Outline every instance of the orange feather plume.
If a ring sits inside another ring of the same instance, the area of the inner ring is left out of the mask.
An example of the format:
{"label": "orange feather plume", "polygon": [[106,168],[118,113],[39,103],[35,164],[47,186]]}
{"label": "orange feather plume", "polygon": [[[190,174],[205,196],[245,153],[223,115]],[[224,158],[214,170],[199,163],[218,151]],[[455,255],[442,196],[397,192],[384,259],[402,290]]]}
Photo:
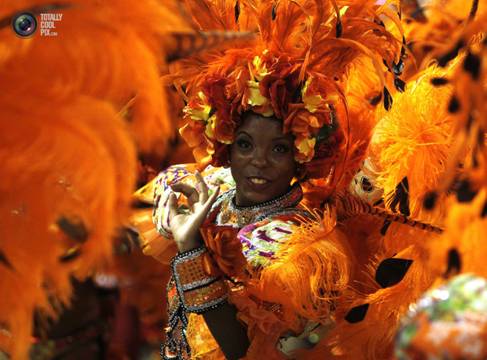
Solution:
{"label": "orange feather plume", "polygon": [[[68,303],[71,294],[70,277],[85,278],[93,274],[94,269],[111,257],[113,249],[112,241],[116,228],[126,221],[135,184],[137,151],[165,155],[169,135],[174,133],[175,126],[169,114],[164,87],[158,77],[166,69],[164,39],[172,31],[193,31],[185,19],[177,16],[177,2],[150,1],[129,5],[123,0],[107,4],[96,1],[60,1],[54,6],[40,0],[22,1],[1,4],[0,19],[7,19],[21,11],[62,13],[63,17],[56,25],[57,37],[41,37],[39,32],[28,39],[17,38],[9,25],[0,29],[0,75],[2,79],[0,101],[0,160],[2,164],[2,177],[0,181],[0,277],[1,306],[0,317],[0,347],[14,359],[26,359],[29,348],[34,309],[52,317]],[[123,108],[132,99],[130,106]]]}

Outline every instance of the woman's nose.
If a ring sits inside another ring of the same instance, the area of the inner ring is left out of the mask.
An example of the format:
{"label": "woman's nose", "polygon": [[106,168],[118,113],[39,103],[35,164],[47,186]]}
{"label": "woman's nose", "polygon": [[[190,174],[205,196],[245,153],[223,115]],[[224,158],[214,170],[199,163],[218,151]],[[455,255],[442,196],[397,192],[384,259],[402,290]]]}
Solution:
{"label": "woman's nose", "polygon": [[253,153],[252,155],[251,164],[259,168],[267,167],[268,166],[268,162],[267,157],[265,150],[260,149],[256,149]]}

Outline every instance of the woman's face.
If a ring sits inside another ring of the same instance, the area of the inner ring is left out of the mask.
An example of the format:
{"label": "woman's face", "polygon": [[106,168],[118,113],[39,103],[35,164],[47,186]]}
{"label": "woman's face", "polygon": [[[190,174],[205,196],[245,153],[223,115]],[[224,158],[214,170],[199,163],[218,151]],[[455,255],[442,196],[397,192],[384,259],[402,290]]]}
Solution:
{"label": "woman's face", "polygon": [[230,163],[232,175],[236,182],[236,204],[240,206],[251,206],[271,200],[285,194],[289,189],[290,183],[296,172],[296,164],[294,158],[293,138],[291,134],[283,135],[281,122],[272,118],[267,118],[257,114],[250,113],[245,116],[241,125],[236,131],[235,140],[231,147]]}

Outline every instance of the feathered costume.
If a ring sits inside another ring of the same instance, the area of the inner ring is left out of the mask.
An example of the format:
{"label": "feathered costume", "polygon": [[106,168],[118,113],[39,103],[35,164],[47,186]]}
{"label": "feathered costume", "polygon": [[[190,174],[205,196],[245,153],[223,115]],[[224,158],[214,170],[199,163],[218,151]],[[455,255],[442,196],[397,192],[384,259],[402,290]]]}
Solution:
{"label": "feathered costume", "polygon": [[[0,348],[16,359],[27,358],[34,308],[52,317],[69,301],[71,276],[83,279],[113,255],[113,238],[120,226],[125,225],[136,177],[136,153],[154,161],[163,157],[176,127],[159,74],[167,72],[167,62],[215,44],[209,34],[194,42],[194,30],[257,31],[257,40],[176,64],[166,82],[172,83],[188,105],[182,135],[192,147],[200,169],[209,163],[226,165],[225,152],[242,110],[277,116],[295,136],[296,159],[307,169],[300,206],[307,210],[307,217],[283,220],[286,234],[273,251],[273,260],[244,287],[231,296],[249,327],[251,344],[248,358],[256,358],[267,351],[278,359],[290,341],[313,348],[293,354],[299,358],[333,357],[351,359],[390,359],[399,318],[418,297],[440,277],[466,270],[487,277],[482,244],[486,213],[485,86],[485,2],[437,1],[422,9],[415,1],[407,1],[394,5],[363,1],[221,1],[189,0],[184,3],[148,1],[138,3],[61,0],[52,4],[38,0],[4,3],[0,8],[1,142],[0,225]],[[58,38],[17,38],[9,27],[12,16],[20,11],[63,13],[63,21],[57,24]],[[168,264],[175,251],[173,243],[161,240],[146,210],[133,214],[131,224],[139,230],[145,252]],[[222,248],[222,239],[235,239],[233,231],[220,233],[210,226],[205,238],[219,269],[232,270],[232,261],[244,266],[249,260],[232,240]],[[221,354],[202,320],[194,316],[187,333],[194,358],[219,358]],[[153,203],[153,182],[135,195],[139,201]],[[254,229],[276,234],[274,225],[253,223]],[[316,339],[311,336],[316,322],[325,330]],[[259,240],[249,230],[246,238],[250,245]],[[139,297],[135,302],[151,303]]]}
{"label": "feathered costume", "polygon": [[[394,96],[394,105],[391,112],[379,115],[380,119],[373,133],[365,168],[371,176],[367,177],[368,182],[385,193],[385,206],[412,217],[422,219],[444,229],[443,234],[425,234],[414,229],[407,231],[398,225],[383,223],[376,262],[370,268],[370,275],[383,289],[372,289],[358,297],[350,294],[356,309],[362,309],[361,322],[336,328],[336,344],[347,358],[391,358],[392,341],[398,325],[398,320],[429,286],[462,270],[483,274],[485,266],[476,260],[475,265],[469,260],[482,253],[481,248],[473,245],[483,232],[480,228],[472,229],[470,224],[481,222],[481,191],[475,199],[476,190],[468,174],[483,168],[480,158],[485,139],[481,124],[482,112],[476,110],[485,94],[485,81],[480,77],[482,66],[480,41],[485,8],[485,4],[475,2],[468,4],[452,1],[433,3],[424,10],[425,18],[405,25],[408,44],[415,57],[416,64],[423,64],[420,73],[410,73],[405,93]],[[419,353],[411,346],[410,358],[425,358],[436,353]],[[433,345],[434,331],[422,333],[421,337],[430,336]],[[418,46],[430,42],[427,47]],[[470,263],[468,270],[463,264]]]}
{"label": "feathered costume", "polygon": [[[235,255],[243,251],[245,261],[237,261],[251,276],[243,281],[243,289],[232,288],[229,300],[239,309],[239,318],[247,324],[251,344],[247,357],[253,359],[263,352],[274,358],[282,358],[285,353],[304,358],[331,355],[353,358],[364,351],[359,342],[368,338],[371,356],[390,353],[395,324],[404,308],[389,312],[390,321],[383,321],[376,335],[370,333],[370,326],[383,319],[383,309],[374,306],[371,322],[346,327],[363,319],[371,300],[363,304],[363,297],[383,298],[375,292],[379,286],[363,271],[376,258],[395,255],[390,249],[384,249],[382,235],[393,222],[401,222],[407,225],[392,225],[390,242],[401,251],[412,231],[424,237],[442,232],[440,227],[409,218],[412,209],[415,216],[421,215],[417,210],[419,202],[406,203],[409,190],[407,175],[377,186],[384,192],[384,207],[375,208],[382,196],[381,192],[370,205],[359,197],[372,201],[363,178],[353,178],[366,157],[375,121],[374,107],[381,103],[387,111],[391,108],[393,87],[404,92],[404,83],[400,78],[406,51],[399,19],[387,4],[381,6],[367,0],[358,3],[313,1],[295,2],[220,2],[190,1],[187,10],[203,30],[216,29],[249,30],[258,26],[259,36],[249,47],[241,46],[182,63],[171,74],[177,88],[185,89],[185,124],[179,132],[192,148],[201,170],[209,163],[219,166],[228,165],[227,146],[231,144],[242,113],[249,110],[265,116],[274,116],[282,121],[284,131],[294,134],[295,160],[303,165],[305,181],[301,181],[304,194],[302,205],[318,211],[314,217],[283,225],[278,215],[270,217],[270,223],[262,224],[256,219],[248,221],[236,209],[216,208],[216,228],[206,224],[202,230],[212,257],[227,276],[237,279],[242,270],[226,272],[225,265],[236,261]],[[177,319],[170,323],[167,334],[169,340],[163,353],[166,358],[215,356],[215,345],[203,324],[195,333],[195,317],[190,317],[188,326],[181,317],[190,348],[172,338],[181,326]],[[161,234],[169,237],[164,198],[169,184],[178,180],[191,181],[191,168],[176,167],[161,175],[156,185],[154,221]],[[284,345],[312,334],[307,325],[314,323],[326,328],[335,320],[337,328],[310,351],[303,345]],[[163,260],[170,241],[158,242],[154,237],[145,248]],[[400,257],[385,264],[384,288],[394,285],[387,276],[390,267],[399,262],[399,272],[412,264]],[[368,172],[387,171],[379,161],[370,155]],[[251,248],[267,253],[271,260],[255,263]],[[238,229],[236,244],[228,233],[219,236],[219,226]],[[422,283],[415,287],[418,296],[431,282],[431,276],[420,274]],[[260,237],[246,232],[266,235],[267,241],[279,244],[271,248],[260,248]],[[377,158],[383,154],[377,149],[389,146],[391,141],[382,137],[376,140]],[[422,251],[410,246],[401,253],[406,259]],[[284,227],[290,235],[275,240],[275,229]],[[358,334],[355,344],[347,344],[354,337],[340,338],[350,330]],[[379,221],[355,217],[378,215]],[[415,267],[422,268],[418,260],[408,274],[415,274]],[[228,241],[226,252],[217,241]],[[234,223],[227,221],[240,216],[244,218]],[[396,176],[405,170],[399,166]],[[220,198],[231,197],[226,191]]]}
{"label": "feathered costume", "polygon": [[[485,233],[485,135],[485,104],[486,96],[485,59],[486,3],[481,1],[473,1],[470,9],[460,1],[435,4],[445,6],[447,15],[453,20],[463,15],[462,26],[451,27],[450,37],[435,48],[439,66],[447,70],[443,75],[432,80],[432,84],[440,90],[448,89],[446,109],[452,120],[452,144],[442,177],[425,198],[424,207],[434,212],[439,207],[445,207],[444,225],[445,231],[440,238],[424,243],[425,251],[428,255],[428,266],[434,274],[440,274],[447,279],[458,273],[467,273],[451,280],[448,284],[430,292],[420,301],[410,320],[417,321],[414,331],[409,331],[408,340],[404,342],[406,331],[404,327],[398,337],[396,355],[402,359],[409,359],[415,356],[437,355],[439,350],[431,335],[435,331],[437,339],[448,339],[448,344],[443,345],[441,351],[445,357],[478,359],[485,358],[486,345],[484,332],[485,322],[482,316],[470,316],[483,305],[482,288],[483,280],[470,274],[486,277],[485,254],[482,238]],[[468,300],[473,288],[475,292],[473,307]],[[423,309],[434,316],[424,317]],[[421,336],[425,341],[418,341],[417,333]],[[441,291],[443,301],[437,298]],[[457,319],[454,323],[446,319]]]}
{"label": "feathered costume", "polygon": [[[308,178],[303,184],[303,204],[324,210],[321,221],[312,220],[292,227],[291,234],[273,253],[274,260],[261,271],[255,281],[261,284],[256,296],[274,303],[309,320],[324,321],[331,313],[320,305],[318,300],[332,300],[336,325],[312,350],[293,352],[293,357],[314,359],[323,356],[351,359],[383,359],[392,357],[393,341],[400,318],[414,301],[440,277],[454,271],[460,239],[469,236],[468,245],[482,233],[479,229],[467,230],[464,210],[456,209],[450,191],[456,191],[461,201],[473,198],[472,181],[461,180],[468,165],[479,180],[483,162],[480,154],[484,141],[479,112],[466,111],[480,105],[485,84],[481,82],[481,48],[478,44],[481,20],[472,21],[479,4],[474,2],[467,17],[455,23],[446,9],[439,19],[426,10],[418,19],[418,13],[405,7],[405,32],[389,3],[382,6],[369,2],[279,2],[262,4],[242,1],[236,3],[189,1],[192,16],[202,29],[249,29],[256,21],[260,36],[251,48],[239,48],[183,64],[175,73],[176,84],[185,89],[187,98],[186,123],[180,133],[194,149],[195,158],[202,164],[226,165],[225,144],[231,144],[233,131],[238,125],[238,114],[249,109],[265,116],[274,115],[284,122],[284,130],[294,133],[296,160],[306,165]],[[319,149],[317,131],[313,131],[312,108],[323,103],[331,104],[343,137],[318,167],[312,166]],[[248,324],[251,343],[279,357],[271,330],[259,328],[268,337],[259,341],[245,306],[234,299],[242,320]],[[193,342],[195,358],[215,356],[214,345]],[[481,190],[471,214],[481,221],[478,215],[485,213]],[[189,339],[200,336],[209,344],[207,332],[188,331]],[[287,324],[282,329],[293,329],[296,336],[310,333]],[[434,43],[417,47],[432,34],[438,35]],[[407,84],[399,77],[406,62]],[[255,321],[267,324],[267,316],[262,312]],[[302,96],[285,95],[297,86]],[[298,117],[300,102],[304,103],[305,115]],[[392,95],[388,81],[393,82],[398,92]],[[458,112],[464,115],[461,127],[455,117]],[[443,34],[457,37],[454,46]],[[480,252],[479,260],[471,269],[482,269]],[[252,344],[247,357],[256,357]],[[212,17],[202,17],[203,9],[210,12]],[[437,58],[438,64],[429,65],[428,60]],[[373,110],[380,101],[385,109]],[[465,56],[461,51],[467,45],[469,49]],[[450,19],[446,32],[444,19]],[[459,225],[449,226],[449,221],[456,221]],[[445,80],[454,73],[454,81]],[[341,277],[332,277],[339,269]],[[438,3],[432,9],[440,11]],[[459,88],[451,85],[457,80]],[[298,81],[293,84],[293,73]],[[460,133],[469,130],[468,136]]]}

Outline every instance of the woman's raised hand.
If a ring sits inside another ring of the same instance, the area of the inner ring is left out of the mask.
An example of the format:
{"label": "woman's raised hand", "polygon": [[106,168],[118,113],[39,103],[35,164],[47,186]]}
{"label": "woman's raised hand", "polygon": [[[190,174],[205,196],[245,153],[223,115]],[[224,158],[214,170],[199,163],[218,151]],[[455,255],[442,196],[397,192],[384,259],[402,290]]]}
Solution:
{"label": "woman's raised hand", "polygon": [[[201,245],[201,236],[199,230],[219,193],[219,187],[210,197],[208,191],[208,187],[200,173],[196,171],[196,187],[182,183],[177,183],[171,186],[173,192],[169,196],[168,204],[169,212],[169,226],[175,241],[180,252],[191,250]],[[184,209],[178,206],[177,197],[174,192],[182,193],[188,200],[189,209]]]}

